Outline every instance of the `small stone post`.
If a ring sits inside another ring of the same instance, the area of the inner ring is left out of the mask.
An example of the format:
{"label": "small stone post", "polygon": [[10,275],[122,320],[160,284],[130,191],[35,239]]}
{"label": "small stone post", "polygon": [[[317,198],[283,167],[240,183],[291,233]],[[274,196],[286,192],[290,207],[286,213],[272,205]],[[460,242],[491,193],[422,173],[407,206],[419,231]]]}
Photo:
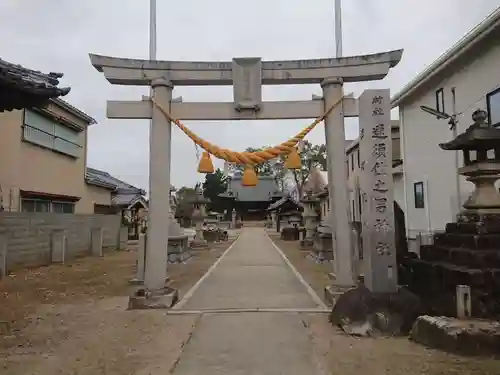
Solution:
{"label": "small stone post", "polygon": [[126,250],[127,246],[128,238],[128,228],[124,226],[121,226],[119,230],[118,237],[118,244],[117,249],[122,250]]}
{"label": "small stone post", "polygon": [[65,263],[66,255],[67,238],[65,232],[62,230],[54,230],[51,234],[51,261],[54,263]]}
{"label": "small stone post", "polygon": [[94,256],[102,257],[103,255],[103,229],[101,228],[92,228],[91,231],[91,254]]}
{"label": "small stone post", "polygon": [[360,150],[361,167],[360,182],[360,188],[362,196],[362,239],[365,268],[364,280],[367,287],[373,292],[391,293],[398,291],[394,220],[392,162],[392,147],[390,113],[390,95],[388,89],[380,90],[366,90],[359,98]]}
{"label": "small stone post", "polygon": [[141,233],[139,235],[138,246],[136,267],[136,275],[134,279],[130,280],[130,283],[136,285],[142,285],[144,282],[145,269],[146,257],[147,234]]}
{"label": "small stone post", "polygon": [[470,286],[464,285],[457,285],[456,288],[457,318],[470,318],[472,313],[471,298],[471,290]]}
{"label": "small stone post", "polygon": [[0,235],[0,280],[6,276],[7,276],[8,272],[7,267],[7,237],[4,235]]}

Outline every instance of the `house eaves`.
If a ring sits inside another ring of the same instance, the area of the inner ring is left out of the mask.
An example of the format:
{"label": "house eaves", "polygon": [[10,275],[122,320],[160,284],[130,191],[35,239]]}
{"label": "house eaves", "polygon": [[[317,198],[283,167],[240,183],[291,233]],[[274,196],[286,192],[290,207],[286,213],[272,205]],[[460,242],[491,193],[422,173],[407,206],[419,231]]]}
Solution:
{"label": "house eaves", "polygon": [[55,104],[73,115],[89,124],[90,125],[96,124],[98,122],[96,120],[82,111],[67,102],[60,98],[55,98],[51,100],[54,104]]}
{"label": "house eaves", "polygon": [[500,26],[500,6],[488,16],[461,39],[452,47],[443,54],[410,82],[399,92],[391,99],[391,104],[392,108],[397,107],[412,95],[420,88],[424,85],[428,83],[439,74],[445,71],[445,69],[456,61],[476,45],[483,40]]}

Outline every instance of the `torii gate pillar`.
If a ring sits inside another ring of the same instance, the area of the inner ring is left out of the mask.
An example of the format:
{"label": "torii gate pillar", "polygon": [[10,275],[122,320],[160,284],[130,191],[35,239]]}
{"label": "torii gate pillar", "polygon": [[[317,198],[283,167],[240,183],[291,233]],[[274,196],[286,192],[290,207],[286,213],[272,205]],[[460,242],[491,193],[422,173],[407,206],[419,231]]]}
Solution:
{"label": "torii gate pillar", "polygon": [[[167,257],[170,199],[171,141],[171,124],[157,107],[153,105],[152,112],[152,118],[150,131],[149,192],[148,231],[146,251],[146,268],[144,284],[148,290],[158,290],[164,288],[167,274]],[[153,95],[156,101],[166,107],[170,108],[173,86],[167,79],[157,79],[152,82]]]}
{"label": "torii gate pillar", "polygon": [[[343,103],[331,111],[331,113],[324,119],[327,154],[328,178],[328,185],[329,199],[332,205],[331,223],[333,239],[334,263],[334,269],[336,280],[335,285],[341,287],[350,287],[354,285],[354,276],[352,264],[352,245],[351,230],[349,220],[349,205],[347,179],[347,172],[345,160],[345,142],[344,113]],[[325,111],[343,97],[343,78],[332,77],[324,80],[321,84],[323,91]]]}

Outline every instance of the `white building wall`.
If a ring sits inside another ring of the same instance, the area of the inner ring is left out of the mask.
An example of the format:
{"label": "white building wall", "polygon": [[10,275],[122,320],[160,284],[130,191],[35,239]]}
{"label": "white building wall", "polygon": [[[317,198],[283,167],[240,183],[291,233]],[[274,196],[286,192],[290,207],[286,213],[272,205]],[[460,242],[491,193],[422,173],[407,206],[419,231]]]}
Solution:
{"label": "white building wall", "polygon": [[[463,112],[459,117],[458,133],[462,132],[472,124],[472,112],[478,108],[486,109],[485,95],[500,86],[500,45],[493,46],[490,44],[489,51],[481,56],[472,57],[469,65],[455,68],[455,73],[441,82],[435,84],[425,93],[411,102],[400,105],[401,136],[404,162],[406,208],[402,206],[407,215],[406,222],[409,237],[411,238],[419,231],[425,232],[444,229],[446,223],[452,221],[457,211],[455,173],[455,155],[453,151],[442,151],[437,144],[451,140],[452,133],[446,120],[439,120],[419,108],[423,105],[436,108],[436,90],[444,88],[445,112],[452,114],[452,99],[451,88],[455,86],[457,114]],[[414,182],[423,181],[427,186],[425,203],[427,208],[415,208],[414,195]],[[461,177],[460,181],[461,201],[464,201],[473,188],[472,184]],[[462,166],[462,155],[460,154],[459,165]]]}
{"label": "white building wall", "polygon": [[393,174],[394,188],[394,200],[399,204],[400,208],[404,210],[404,185],[403,174]]}

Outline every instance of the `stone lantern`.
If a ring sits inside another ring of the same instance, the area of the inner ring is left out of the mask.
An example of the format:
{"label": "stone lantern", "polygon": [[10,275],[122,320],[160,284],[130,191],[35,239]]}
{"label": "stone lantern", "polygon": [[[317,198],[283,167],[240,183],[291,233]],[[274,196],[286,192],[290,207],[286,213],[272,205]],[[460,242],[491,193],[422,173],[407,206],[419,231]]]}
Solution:
{"label": "stone lantern", "polygon": [[231,227],[234,228],[236,228],[237,222],[237,213],[235,209],[233,208],[231,215],[232,225]]}
{"label": "stone lantern", "polygon": [[305,236],[301,242],[301,247],[306,248],[312,247],[314,244],[314,232],[316,228],[316,224],[315,222],[317,215],[317,209],[318,199],[313,197],[312,190],[307,190],[305,197],[301,201],[303,208],[303,213],[302,215],[304,219],[305,229],[306,229]]}
{"label": "stone lantern", "polygon": [[192,216],[196,226],[195,229],[196,231],[195,238],[192,244],[192,247],[202,248],[208,246],[203,233],[204,230],[203,225],[204,220],[207,218],[206,209],[206,205],[211,201],[204,197],[200,188],[196,188],[196,193],[195,197],[191,203],[193,204],[193,212]]}
{"label": "stone lantern", "polygon": [[500,129],[494,128],[486,124],[487,114],[484,110],[476,110],[472,116],[474,122],[464,133],[460,134],[454,139],[448,142],[438,145],[444,150],[459,150],[463,152],[464,166],[459,169],[459,173],[463,175],[471,182],[475,185],[475,189],[463,206],[465,210],[459,214],[459,221],[476,221],[489,214],[496,214],[500,219],[500,195],[498,191],[495,187],[495,183],[500,177]]}
{"label": "stone lantern", "polygon": [[491,127],[486,121],[487,113],[482,110],[476,110],[472,116],[474,123],[452,140],[438,145],[444,150],[462,151],[464,164],[458,171],[476,186],[463,206],[463,210],[457,215],[456,222],[447,223],[444,232],[434,234],[432,244],[420,246],[420,258],[407,260],[405,267],[412,272],[400,272],[406,278],[405,283],[415,293],[438,315],[483,318],[497,317],[499,312],[498,295],[500,295],[500,283],[494,281],[500,274],[500,195],[494,184],[500,177],[500,129]]}

